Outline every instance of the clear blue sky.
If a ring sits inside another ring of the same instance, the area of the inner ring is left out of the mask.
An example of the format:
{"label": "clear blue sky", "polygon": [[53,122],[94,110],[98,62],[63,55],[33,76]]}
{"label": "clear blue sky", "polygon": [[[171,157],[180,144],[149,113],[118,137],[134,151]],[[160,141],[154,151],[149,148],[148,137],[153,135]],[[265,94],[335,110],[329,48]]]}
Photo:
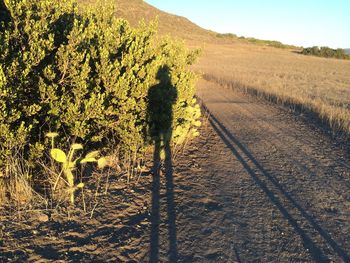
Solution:
{"label": "clear blue sky", "polygon": [[350,48],[350,0],[237,0],[146,0],[146,2],[164,11],[186,17],[203,28],[210,29],[222,33],[234,33],[239,36],[252,37],[271,40],[278,40],[284,43],[305,46],[327,46],[335,48]]}

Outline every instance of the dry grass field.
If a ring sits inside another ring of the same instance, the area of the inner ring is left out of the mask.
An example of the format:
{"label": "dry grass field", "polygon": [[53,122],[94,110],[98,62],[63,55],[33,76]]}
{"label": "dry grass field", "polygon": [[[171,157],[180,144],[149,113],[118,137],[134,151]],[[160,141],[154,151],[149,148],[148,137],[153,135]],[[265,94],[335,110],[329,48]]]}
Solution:
{"label": "dry grass field", "polygon": [[260,95],[279,103],[297,106],[315,113],[329,124],[332,128],[350,133],[350,61],[306,56],[301,55],[294,51],[237,42],[223,45],[209,44],[203,45],[203,56],[194,68],[203,74],[204,79],[216,82],[223,85],[241,89],[248,92]]}
{"label": "dry grass field", "polygon": [[116,0],[117,6],[117,15],[126,18],[131,24],[136,25],[139,20],[151,21],[158,18],[159,24],[159,31],[161,35],[167,34],[184,40],[190,48],[200,47],[203,52],[201,58],[194,69],[202,74],[205,79],[216,82],[223,85],[241,89],[250,93],[256,94],[275,102],[315,113],[323,121],[336,131],[342,131],[349,135],[350,131],[350,60],[329,59],[302,55],[297,53],[298,50],[282,49],[256,44],[249,43],[245,40],[232,37],[220,37],[215,33],[201,28],[185,18],[162,12],[140,0]]}

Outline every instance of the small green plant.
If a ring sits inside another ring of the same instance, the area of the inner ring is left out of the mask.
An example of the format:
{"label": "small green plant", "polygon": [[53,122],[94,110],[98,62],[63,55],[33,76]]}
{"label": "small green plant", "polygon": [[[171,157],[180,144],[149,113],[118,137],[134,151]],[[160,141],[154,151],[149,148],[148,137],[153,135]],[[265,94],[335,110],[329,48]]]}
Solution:
{"label": "small green plant", "polygon": [[102,157],[98,159],[97,158],[99,155],[99,151],[93,151],[89,153],[84,157],[79,157],[74,159],[75,152],[83,149],[83,145],[75,143],[71,145],[68,155],[62,150],[58,148],[54,148],[54,138],[58,136],[58,134],[49,132],[46,136],[51,138],[51,147],[50,154],[51,158],[57,162],[62,164],[62,171],[58,174],[57,179],[54,186],[54,190],[56,189],[57,185],[62,173],[64,174],[67,181],[71,204],[74,205],[74,194],[77,189],[85,187],[83,182],[79,183],[75,185],[75,179],[74,172],[76,169],[78,164],[91,163],[97,163],[98,167],[102,169],[106,166],[107,162],[106,158]]}
{"label": "small green plant", "polygon": [[176,145],[180,145],[186,143],[186,141],[193,138],[198,136],[199,134],[198,129],[201,125],[201,121],[199,119],[201,115],[200,107],[197,103],[196,99],[194,98],[189,105],[186,105],[185,110],[185,114],[182,115],[185,117],[183,117],[181,125],[177,125],[173,133],[173,141]]}
{"label": "small green plant", "polygon": [[173,153],[174,159],[181,149],[185,149],[188,141],[200,135],[198,129],[202,124],[200,120],[201,114],[200,106],[194,97],[189,104],[185,106],[185,113],[183,114],[183,118],[180,125],[177,125],[172,134],[172,140],[174,145],[173,149]]}

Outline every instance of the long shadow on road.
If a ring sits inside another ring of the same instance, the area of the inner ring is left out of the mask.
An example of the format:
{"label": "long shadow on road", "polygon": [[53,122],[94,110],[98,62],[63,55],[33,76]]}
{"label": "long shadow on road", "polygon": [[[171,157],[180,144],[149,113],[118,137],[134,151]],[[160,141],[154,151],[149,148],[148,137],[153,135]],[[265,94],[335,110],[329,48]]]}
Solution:
{"label": "long shadow on road", "polygon": [[[312,226],[325,241],[336,253],[336,254],[346,262],[350,262],[350,257],[344,249],[339,245],[336,242],[308,213],[308,212],[303,209],[274,177],[268,172],[264,168],[254,157],[245,146],[240,143],[238,139],[234,137],[218,119],[213,116],[207,108],[203,105],[210,117],[209,120],[214,129],[252,178],[255,182],[267,196],[274,205],[278,208],[281,213],[288,221],[301,238],[303,242],[303,246],[309,251],[313,259],[317,262],[329,262],[330,260],[305,231],[301,227],[296,219],[291,214],[283,204],[278,196],[278,192],[291,204],[293,208],[297,209],[302,217]],[[272,183],[275,189],[270,189],[254,170],[258,171],[271,183]],[[251,165],[244,159],[247,159],[255,165]]]}
{"label": "long shadow on road", "polygon": [[[148,106],[148,116],[150,133],[153,139],[154,143],[153,170],[152,197],[151,234],[150,241],[150,262],[159,262],[159,257],[161,212],[160,201],[161,179],[161,171],[165,171],[166,204],[167,210],[168,242],[169,240],[168,257],[169,262],[177,262],[178,253],[177,251],[176,218],[174,188],[173,175],[172,156],[170,143],[172,135],[172,125],[173,117],[172,106],[175,102],[177,98],[177,91],[171,82],[169,69],[166,65],[159,68],[157,76],[159,83],[149,89],[148,96],[149,105]],[[161,154],[163,150],[164,155],[163,170],[162,168]]]}

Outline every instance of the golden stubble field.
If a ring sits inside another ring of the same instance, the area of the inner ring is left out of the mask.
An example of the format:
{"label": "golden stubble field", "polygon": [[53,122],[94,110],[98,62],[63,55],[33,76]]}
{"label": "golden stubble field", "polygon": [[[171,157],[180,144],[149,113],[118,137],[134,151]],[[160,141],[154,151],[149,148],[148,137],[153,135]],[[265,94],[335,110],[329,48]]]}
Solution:
{"label": "golden stubble field", "polygon": [[237,41],[230,44],[209,44],[191,43],[191,46],[201,45],[204,53],[193,69],[202,74],[205,79],[227,86],[255,93],[271,100],[284,104],[300,106],[307,110],[314,112],[332,127],[350,134],[350,60],[329,59],[300,55],[296,51],[244,43]]}

